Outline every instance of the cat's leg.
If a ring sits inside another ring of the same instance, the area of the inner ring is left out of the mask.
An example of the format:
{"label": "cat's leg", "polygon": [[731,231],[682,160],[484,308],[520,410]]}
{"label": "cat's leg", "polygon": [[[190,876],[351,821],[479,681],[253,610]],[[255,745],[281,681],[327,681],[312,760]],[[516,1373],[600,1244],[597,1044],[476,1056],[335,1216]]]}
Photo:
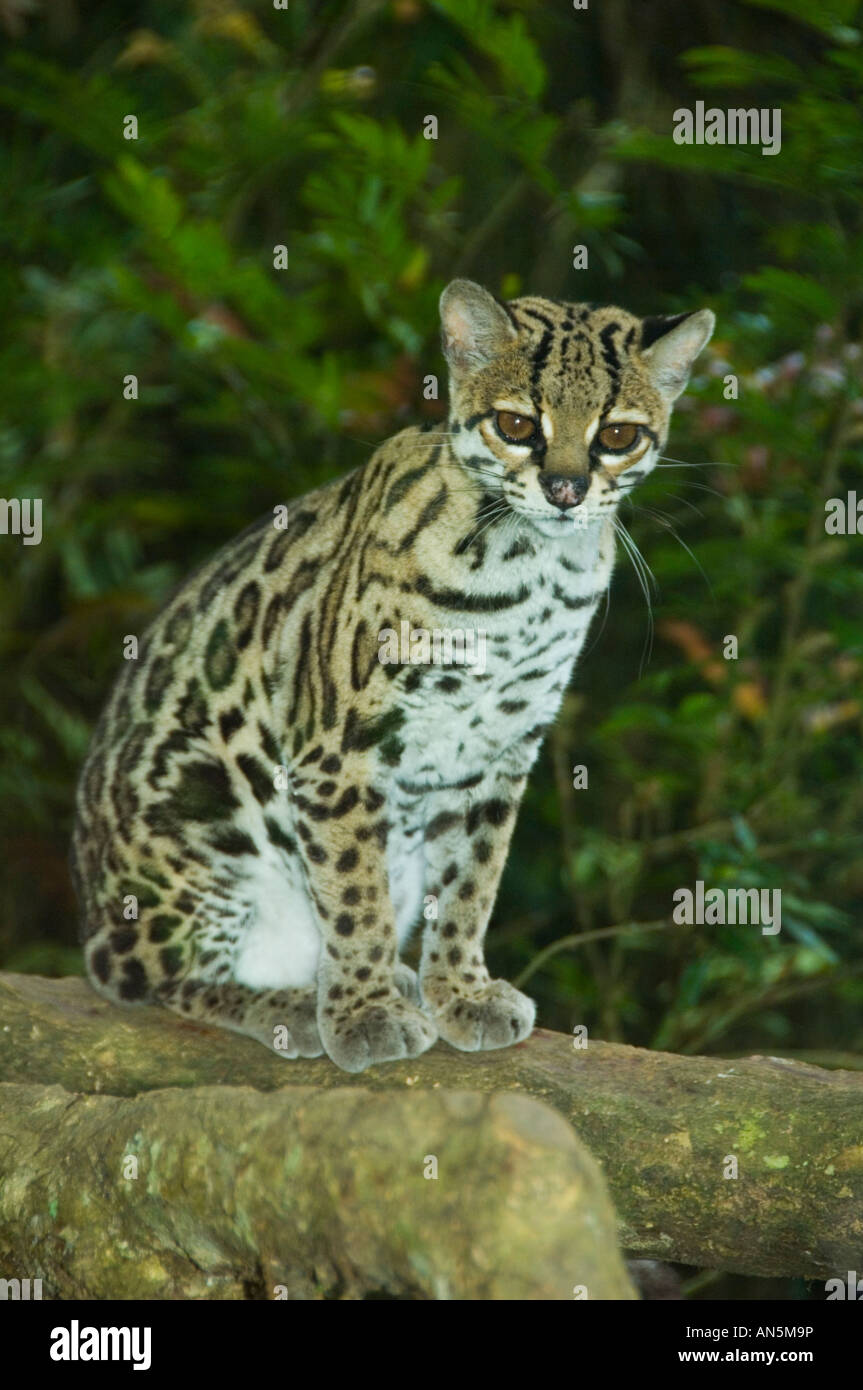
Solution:
{"label": "cat's leg", "polygon": [[[317,988],[265,990],[233,983],[219,983],[190,976],[180,981],[169,981],[157,987],[156,996],[159,1002],[186,1019],[215,1026],[254,1038],[281,1057],[288,1059],[318,1057],[324,1054],[317,1018]],[[395,972],[395,985],[401,996],[415,1003],[419,1001],[417,975],[409,966],[398,963]]]}
{"label": "cat's leg", "polygon": [[344,792],[332,805],[304,797],[297,807],[297,831],[322,942],[318,975],[318,1022],[325,1051],[339,1067],[356,1073],[375,1063],[418,1056],[433,1044],[438,1034],[432,1020],[401,991],[410,988],[412,974],[406,966],[398,970],[395,916],[389,889],[386,852],[389,827],[386,783],[375,776],[370,752],[333,755]]}
{"label": "cat's leg", "polygon": [[431,794],[431,814],[426,829],[427,891],[437,897],[437,918],[425,924],[419,986],[427,1013],[434,1019],[442,1039],[465,1052],[513,1045],[530,1034],[535,1020],[535,1003],[507,982],[490,978],[484,959],[484,938],[506,857],[517,811],[526,782],[526,773],[502,768],[491,772],[469,791],[444,789]]}
{"label": "cat's leg", "polygon": [[186,1019],[215,1026],[255,1038],[279,1056],[290,1059],[319,1057],[324,1053],[317,1022],[317,988],[265,990],[234,983],[219,983],[192,977],[164,983],[156,991],[159,1002]]}
{"label": "cat's leg", "polygon": [[[183,1017],[251,1036],[283,1058],[319,1057],[324,1051],[317,1023],[317,971],[321,942],[305,882],[302,862],[286,831],[273,821],[279,844],[261,838],[261,848],[252,855],[211,855],[208,880],[200,893],[185,889],[183,905],[188,917],[150,920],[147,932],[151,939],[170,933],[171,946],[163,960],[172,972],[155,987],[159,1001]],[[148,976],[154,980],[161,956],[149,961]]]}
{"label": "cat's leg", "polygon": [[[401,788],[397,780],[391,789],[388,803],[389,823],[387,839],[386,863],[390,897],[393,907],[397,940],[400,949],[404,947],[417,923],[422,920],[425,888],[425,860],[423,836],[423,822],[425,807],[425,794],[412,794]],[[399,960],[395,966],[395,982],[403,996],[416,1004],[421,1004],[418,976],[410,966]]]}

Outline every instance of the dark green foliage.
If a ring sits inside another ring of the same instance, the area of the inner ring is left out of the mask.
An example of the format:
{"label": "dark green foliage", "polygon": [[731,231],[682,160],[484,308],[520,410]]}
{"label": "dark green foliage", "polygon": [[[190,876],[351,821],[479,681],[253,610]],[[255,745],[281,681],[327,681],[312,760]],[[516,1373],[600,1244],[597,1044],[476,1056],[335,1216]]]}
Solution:
{"label": "dark green foliage", "polygon": [[[192,566],[272,506],[352,467],[405,422],[439,418],[444,402],[424,399],[423,378],[443,374],[435,301],[447,278],[467,273],[505,297],[525,290],[656,314],[712,305],[719,329],[677,414],[668,459],[623,518],[660,584],[651,648],[643,592],[624,554],[609,605],[525,800],[491,938],[492,965],[503,974],[528,973],[545,1024],[684,1051],[862,1049],[863,962],[857,925],[863,894],[861,706],[863,537],[825,534],[824,500],[863,486],[860,323],[863,315],[863,55],[856,3],[814,0],[632,4],[609,0],[581,12],[540,0],[398,0],[350,4],[180,3],[100,4],[85,22],[58,0],[44,17],[3,7],[11,32],[0,66],[3,339],[0,345],[0,495],[44,499],[44,537],[37,547],[0,535],[0,798],[5,826],[0,946],[6,967],[65,972],[75,960],[74,907],[65,864],[74,778],[122,649]],[[716,886],[782,888],[783,932],[671,925],[672,892],[699,879]],[[699,99],[723,107],[782,107],[783,150],[672,144],[672,112]],[[234,654],[214,630],[211,680]],[[207,779],[183,789],[211,815]],[[587,765],[589,788],[573,789],[574,765]],[[584,244],[590,268],[573,270],[573,247]],[[138,140],[122,139],[127,115],[138,116]],[[724,398],[727,374],[739,376],[739,399]],[[723,658],[726,636],[738,638],[738,660]],[[288,247],[288,269],[274,269],[276,246]],[[422,134],[429,114],[438,117],[438,140]],[[123,397],[128,375],[138,377],[138,399]]]}

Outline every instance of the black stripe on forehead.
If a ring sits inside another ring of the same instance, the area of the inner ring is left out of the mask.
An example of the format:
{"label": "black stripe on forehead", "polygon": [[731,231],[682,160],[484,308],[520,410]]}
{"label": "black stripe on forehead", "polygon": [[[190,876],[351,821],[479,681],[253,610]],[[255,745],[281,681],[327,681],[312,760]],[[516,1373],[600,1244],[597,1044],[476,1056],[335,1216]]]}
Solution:
{"label": "black stripe on forehead", "polygon": [[573,334],[573,341],[583,345],[587,355],[587,366],[592,369],[595,364],[595,349],[594,342],[591,336],[583,330],[579,330]]}
{"label": "black stripe on forehead", "polygon": [[610,388],[602,409],[602,417],[606,416],[615,405],[620,391],[620,374],[621,364],[616,345],[613,340],[614,334],[620,331],[621,325],[615,321],[605,326],[598,334],[602,347],[603,360],[610,376]]}
{"label": "black stripe on forehead", "polygon": [[615,333],[620,331],[621,325],[615,321],[604,327],[599,334],[604,361],[612,377],[616,379],[619,374],[621,365],[616,345],[613,340]]}
{"label": "black stripe on forehead", "polygon": [[[556,326],[553,320],[540,311],[522,306],[519,306],[519,312],[523,317],[534,321],[542,326],[544,330],[553,330]],[[535,332],[530,324],[521,324],[530,331]]]}
{"label": "black stripe on forehead", "polygon": [[553,340],[553,332],[549,327],[543,334],[531,360],[531,387],[536,388],[549,356]]}

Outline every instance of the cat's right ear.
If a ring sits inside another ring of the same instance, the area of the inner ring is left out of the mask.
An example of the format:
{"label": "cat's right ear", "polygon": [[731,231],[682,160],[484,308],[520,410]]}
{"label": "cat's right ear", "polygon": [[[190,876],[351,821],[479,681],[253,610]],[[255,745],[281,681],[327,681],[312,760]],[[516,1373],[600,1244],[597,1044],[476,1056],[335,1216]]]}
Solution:
{"label": "cat's right ear", "polygon": [[512,345],[517,338],[517,332],[505,309],[491,294],[474,282],[464,279],[455,279],[445,288],[440,299],[440,308],[443,351],[451,370],[455,372],[472,371],[486,365]]}

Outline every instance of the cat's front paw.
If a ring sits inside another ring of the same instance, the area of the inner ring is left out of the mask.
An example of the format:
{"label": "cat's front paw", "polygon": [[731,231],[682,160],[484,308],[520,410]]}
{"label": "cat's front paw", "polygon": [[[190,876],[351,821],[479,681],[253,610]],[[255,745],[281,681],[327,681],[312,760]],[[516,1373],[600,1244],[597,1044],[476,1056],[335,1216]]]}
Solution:
{"label": "cat's front paw", "polygon": [[326,1023],[321,1030],[327,1053],[335,1064],[345,1071],[357,1073],[376,1063],[417,1057],[434,1044],[438,1035],[434,1022],[418,1008],[400,996],[367,1006],[345,1019]]}
{"label": "cat's front paw", "polygon": [[468,995],[453,994],[447,1003],[430,1011],[437,1025],[440,1037],[458,1050],[473,1051],[501,1048],[521,1041],[530,1035],[535,1021],[536,1007],[533,1001],[506,981],[498,980],[491,982],[478,992]]}

